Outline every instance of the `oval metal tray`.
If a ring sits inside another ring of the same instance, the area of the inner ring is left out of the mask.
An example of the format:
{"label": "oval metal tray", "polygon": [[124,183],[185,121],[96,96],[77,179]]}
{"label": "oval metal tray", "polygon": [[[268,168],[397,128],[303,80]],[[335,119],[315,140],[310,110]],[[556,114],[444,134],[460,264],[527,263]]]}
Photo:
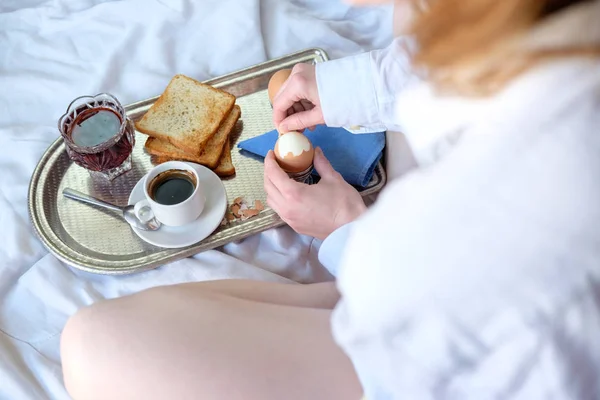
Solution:
{"label": "oval metal tray", "polygon": [[[87,272],[106,274],[127,274],[151,269],[249,236],[285,224],[274,211],[267,208],[256,217],[222,226],[206,239],[190,247],[179,249],[165,249],[153,246],[141,240],[117,214],[65,199],[61,194],[63,189],[68,187],[119,205],[126,205],[131,188],[152,168],[149,155],[144,151],[145,135],[136,132],[136,143],[133,154],[133,169],[110,183],[92,180],[88,172],[71,162],[66,153],[62,139],[58,138],[43,155],[32,176],[29,189],[29,213],[34,226],[41,240],[51,253],[69,265]],[[266,90],[270,76],[279,69],[290,68],[298,62],[316,63],[328,60],[327,54],[321,49],[309,49],[210,80],[205,82],[234,94],[242,111],[242,116],[233,135],[234,142],[256,136],[273,129],[271,108]],[[224,181],[229,202],[238,197],[265,202],[266,196],[263,190],[263,161],[240,154],[234,147],[232,158],[237,172],[235,176]],[[386,181],[386,174],[380,163],[371,182],[366,188],[360,190],[363,196],[374,194],[382,189]],[[128,115],[134,120],[140,119],[158,98],[157,97],[125,106]]]}

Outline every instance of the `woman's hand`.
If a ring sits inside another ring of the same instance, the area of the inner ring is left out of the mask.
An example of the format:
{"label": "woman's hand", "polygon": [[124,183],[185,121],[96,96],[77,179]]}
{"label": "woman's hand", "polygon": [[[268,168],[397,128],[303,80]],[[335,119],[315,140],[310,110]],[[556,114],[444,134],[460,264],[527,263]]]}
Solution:
{"label": "woman's hand", "polygon": [[319,183],[312,185],[303,184],[290,179],[278,164],[271,150],[265,160],[265,169],[264,184],[267,195],[267,204],[276,211],[280,217],[298,233],[324,239],[338,228],[358,218],[367,209],[360,194],[342,178],[340,174],[334,170],[319,147],[315,151],[314,165],[321,177]]}
{"label": "woman's hand", "polygon": [[280,90],[273,100],[273,121],[275,125],[280,132],[286,132],[295,130],[302,131],[307,128],[313,130],[316,125],[324,123],[324,119],[321,107],[318,90],[316,77],[315,66],[302,63],[294,66],[291,75],[282,86]]}

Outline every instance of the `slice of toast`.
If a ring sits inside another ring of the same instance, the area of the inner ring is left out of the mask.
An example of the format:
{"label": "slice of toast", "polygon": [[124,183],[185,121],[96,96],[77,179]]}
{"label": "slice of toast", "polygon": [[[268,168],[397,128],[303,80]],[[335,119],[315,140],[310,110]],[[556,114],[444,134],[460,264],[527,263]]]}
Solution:
{"label": "slice of toast", "polygon": [[[217,167],[212,170],[220,177],[228,177],[234,175],[236,172],[235,168],[232,162],[230,142],[228,138],[226,145],[223,150],[221,158]],[[182,160],[180,159],[162,155],[152,155],[151,158],[152,163],[156,165],[161,164],[165,162],[176,160]]]}
{"label": "slice of toast", "polygon": [[223,121],[233,108],[236,98],[228,93],[197,81],[183,75],[176,75],[171,81],[161,96],[141,119],[135,125],[137,130],[152,137],[162,139],[189,153],[199,155],[207,142],[215,134]]}
{"label": "slice of toast", "polygon": [[220,161],[218,165],[214,170],[217,175],[221,177],[226,177],[234,175],[236,171],[232,161],[230,139],[227,139]]}
{"label": "slice of toast", "polygon": [[148,153],[154,155],[161,156],[193,162],[206,166],[212,169],[217,166],[221,157],[226,141],[241,115],[241,110],[239,106],[235,105],[232,111],[225,119],[214,136],[209,140],[199,156],[181,150],[167,141],[150,137],[146,140],[145,147]]}

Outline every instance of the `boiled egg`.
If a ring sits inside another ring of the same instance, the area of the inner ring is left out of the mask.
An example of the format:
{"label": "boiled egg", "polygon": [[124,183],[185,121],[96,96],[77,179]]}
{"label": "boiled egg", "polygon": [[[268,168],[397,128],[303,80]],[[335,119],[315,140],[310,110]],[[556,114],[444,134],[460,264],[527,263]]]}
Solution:
{"label": "boiled egg", "polygon": [[276,160],[283,170],[290,173],[296,173],[304,171],[312,166],[314,157],[314,149],[309,139],[301,133],[296,131],[281,133],[275,145],[274,152]]}
{"label": "boiled egg", "polygon": [[276,72],[270,79],[268,86],[268,95],[272,105],[274,98],[278,93],[282,86],[291,74],[292,70],[290,69],[284,69]]}

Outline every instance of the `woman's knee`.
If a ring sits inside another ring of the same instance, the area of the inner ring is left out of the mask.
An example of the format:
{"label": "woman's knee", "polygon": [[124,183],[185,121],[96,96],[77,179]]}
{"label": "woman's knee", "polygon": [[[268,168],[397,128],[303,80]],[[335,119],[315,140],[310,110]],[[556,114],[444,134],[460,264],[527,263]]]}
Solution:
{"label": "woman's knee", "polygon": [[61,355],[64,382],[68,392],[75,399],[108,398],[106,382],[119,381],[121,376],[125,373],[122,369],[127,367],[132,361],[135,344],[132,340],[143,340],[144,332],[156,328],[154,319],[169,313],[165,308],[176,309],[175,305],[180,302],[180,293],[172,287],[162,287],[147,290],[131,296],[105,301],[80,309],[67,322],[61,336]]}
{"label": "woman's knee", "polygon": [[[97,366],[94,361],[95,353],[100,345],[105,347],[106,343],[98,343],[95,337],[98,329],[102,326],[106,327],[107,321],[103,321],[102,313],[97,313],[96,306],[92,306],[81,309],[68,320],[62,332],[61,339],[60,348],[64,383],[70,395],[75,399],[90,398],[89,393],[93,390],[96,373],[95,369]],[[85,387],[85,392],[81,390]]]}
{"label": "woman's knee", "polygon": [[93,393],[103,390],[102,386],[111,379],[111,374],[118,374],[119,350],[127,341],[128,333],[135,318],[131,315],[135,308],[135,304],[143,300],[138,298],[147,296],[143,292],[133,296],[111,300],[103,301],[79,310],[68,320],[62,332],[60,348],[64,383],[70,395],[75,399],[87,399],[101,397],[100,393]]}

